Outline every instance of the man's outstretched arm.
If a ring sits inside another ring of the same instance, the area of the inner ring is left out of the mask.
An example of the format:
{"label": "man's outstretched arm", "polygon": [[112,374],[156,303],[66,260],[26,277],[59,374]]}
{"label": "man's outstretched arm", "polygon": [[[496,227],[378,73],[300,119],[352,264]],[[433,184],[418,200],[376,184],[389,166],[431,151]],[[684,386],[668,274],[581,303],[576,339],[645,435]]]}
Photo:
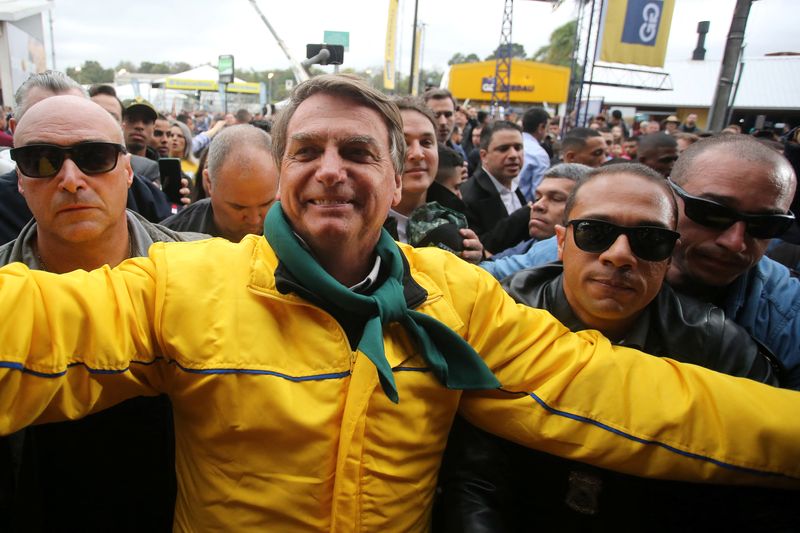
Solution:
{"label": "man's outstretched arm", "polygon": [[59,276],[40,271],[31,271],[19,262],[4,268],[0,277],[0,294],[8,319],[0,321],[0,411],[6,416],[0,417],[0,432],[5,434],[35,422],[79,418],[134,396],[156,394],[159,388],[162,370],[153,333],[156,291],[151,261],[142,258],[126,263],[113,272],[106,267],[89,273],[81,271]]}
{"label": "man's outstretched arm", "polygon": [[635,475],[697,481],[789,485],[800,486],[800,420],[794,415],[800,407],[800,394],[670,360],[657,358],[626,348],[614,346],[594,330],[573,334],[546,312],[515,304],[489,275],[471,267],[454,263],[446,265],[443,283],[450,286],[450,297],[465,325],[459,331],[483,357],[499,378],[506,392],[472,392],[463,394],[460,412],[475,425],[514,441],[560,456]]}

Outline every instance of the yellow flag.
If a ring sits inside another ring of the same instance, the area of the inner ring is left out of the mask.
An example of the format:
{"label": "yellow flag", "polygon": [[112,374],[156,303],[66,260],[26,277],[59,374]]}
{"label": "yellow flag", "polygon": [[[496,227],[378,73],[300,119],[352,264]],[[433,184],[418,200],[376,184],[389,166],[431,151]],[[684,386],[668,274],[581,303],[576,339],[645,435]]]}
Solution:
{"label": "yellow flag", "polygon": [[388,20],[387,25],[384,64],[384,78],[383,83],[384,89],[391,90],[395,89],[396,65],[396,39],[397,13],[399,0],[389,0]]}
{"label": "yellow flag", "polygon": [[663,67],[665,58],[675,0],[605,0],[601,28],[602,33],[599,57],[601,61]]}

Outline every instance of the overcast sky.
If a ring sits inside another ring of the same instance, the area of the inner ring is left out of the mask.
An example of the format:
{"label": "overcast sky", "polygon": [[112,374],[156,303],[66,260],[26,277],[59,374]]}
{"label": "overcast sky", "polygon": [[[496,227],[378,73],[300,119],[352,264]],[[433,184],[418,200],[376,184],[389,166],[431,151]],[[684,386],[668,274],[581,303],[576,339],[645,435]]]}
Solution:
{"label": "overcast sky", "polygon": [[[90,59],[99,61],[104,67],[113,67],[120,61],[186,61],[194,66],[205,63],[216,65],[218,54],[234,54],[237,69],[265,70],[289,67],[288,61],[248,0],[139,0],[135,2],[112,0],[55,0],[54,23],[56,66],[60,71]],[[345,54],[345,66],[361,69],[382,66],[389,0],[257,0],[258,5],[298,60],[305,58],[305,44],[322,42],[324,30],[350,31],[350,51]],[[419,20],[426,25],[422,62],[424,68],[443,68],[454,53],[475,53],[482,57],[492,52],[499,42],[504,0],[419,0]],[[695,45],[697,21],[712,21],[706,43],[707,59],[721,59],[736,0],[676,0],[667,59],[689,59]],[[796,30],[798,0],[758,0],[752,6],[746,33],[746,56],[757,56],[776,51],[800,51],[800,41]],[[557,11],[544,2],[517,0],[514,6],[513,41],[523,44],[529,54],[546,44],[552,30],[576,16],[575,0],[566,0]],[[398,67],[403,73],[409,70],[413,0],[400,0],[398,39]]]}

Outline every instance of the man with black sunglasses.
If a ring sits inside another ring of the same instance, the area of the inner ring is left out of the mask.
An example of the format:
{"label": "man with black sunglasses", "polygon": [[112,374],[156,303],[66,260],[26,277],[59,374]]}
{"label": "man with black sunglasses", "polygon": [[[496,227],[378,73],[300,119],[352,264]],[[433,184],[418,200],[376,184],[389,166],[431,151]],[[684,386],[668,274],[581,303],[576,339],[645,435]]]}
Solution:
{"label": "man with black sunglasses", "polygon": [[679,290],[717,305],[774,353],[786,368],[781,378],[782,386],[800,389],[800,282],[792,278],[786,268],[763,255],[771,239],[781,236],[792,224],[794,217],[788,210],[796,187],[794,171],[786,158],[746,135],[723,135],[693,144],[683,152],[672,170],[671,182],[680,210],[678,226],[681,238],[675,249],[667,278],[671,285]]}
{"label": "man with black sunglasses", "polygon": [[[503,281],[503,287],[519,303],[547,310],[573,331],[597,329],[614,343],[632,347],[653,355],[667,357],[775,385],[770,355],[718,308],[675,292],[663,282],[677,238],[677,207],[663,176],[640,164],[624,163],[598,169],[577,182],[567,202],[563,226],[556,226],[559,256],[564,261],[520,271]],[[557,524],[560,531],[648,530],[655,522],[662,530],[679,531],[690,525],[698,530],[757,529],[765,524],[755,517],[769,508],[772,523],[800,518],[800,514],[788,515],[790,493],[770,493],[777,505],[758,504],[759,514],[753,513],[756,505],[743,503],[767,492],[727,489],[637,479],[527,449],[480,430],[460,419],[451,433],[440,479],[443,497],[440,507],[448,532],[528,531],[531,523]]]}
{"label": "man with black sunglasses", "polygon": [[[264,236],[247,235],[239,244],[215,238],[195,243],[156,243],[145,258],[134,258],[111,269],[53,275],[14,264],[0,271],[0,398],[0,433],[55,418],[80,417],[138,394],[168,393],[174,405],[179,489],[174,530],[377,531],[427,531],[429,526],[437,472],[453,418],[458,410],[486,429],[554,454],[636,474],[681,479],[799,486],[800,394],[652,357],[610,343],[597,332],[571,333],[546,312],[517,305],[487,273],[443,250],[412,248],[395,242],[381,227],[391,207],[400,201],[405,150],[401,112],[389,98],[352,75],[319,75],[297,86],[273,126],[273,155],[280,173],[280,199],[266,216]],[[130,457],[119,456],[119,469],[128,468]]]}
{"label": "man with black sunglasses", "polygon": [[[0,265],[21,261],[33,269],[62,273],[78,269],[91,270],[107,265],[114,267],[128,257],[143,256],[154,242],[195,240],[200,234],[181,234],[149,222],[142,216],[126,209],[128,190],[134,178],[122,131],[111,114],[89,99],[71,95],[52,96],[30,107],[15,133],[16,147],[11,151],[19,176],[18,187],[34,216],[16,239],[0,247]],[[32,519],[41,524],[43,530],[103,530],[119,523],[122,515],[131,531],[169,531],[172,521],[175,487],[172,419],[169,401],[164,395],[150,398],[133,398],[103,414],[80,421],[35,426],[8,438],[8,445],[21,451],[14,455],[10,470],[15,472],[13,488],[0,491],[0,501],[13,502],[2,514],[15,525],[30,531]],[[111,468],[122,455],[132,462],[122,473]],[[0,459],[0,468],[10,463]]]}

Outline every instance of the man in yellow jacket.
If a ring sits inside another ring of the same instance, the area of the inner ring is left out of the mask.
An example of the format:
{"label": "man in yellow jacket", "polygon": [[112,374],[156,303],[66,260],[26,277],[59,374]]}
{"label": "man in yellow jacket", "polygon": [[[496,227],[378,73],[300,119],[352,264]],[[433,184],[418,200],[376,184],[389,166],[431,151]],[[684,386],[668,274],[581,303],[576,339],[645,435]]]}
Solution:
{"label": "man in yellow jacket", "polygon": [[[177,530],[374,531],[425,531],[428,527],[435,480],[450,424],[457,410],[477,426],[547,452],[638,475],[723,482],[800,486],[800,395],[615,346],[593,331],[572,334],[545,311],[517,306],[488,274],[439,249],[415,249],[394,243],[381,228],[390,207],[399,200],[405,148],[400,113],[387,97],[346,76],[320,76],[299,86],[275,126],[273,152],[279,164],[281,202],[268,213],[264,237],[248,236],[238,245],[221,240],[153,245],[149,258],[133,259],[115,268],[56,276],[12,264],[0,272],[0,290],[6,318],[0,322],[0,430],[5,433],[35,422],[80,417],[135,395],[168,392],[174,407],[179,491],[175,517]],[[20,164],[20,173],[73,163],[50,154],[36,165]]]}

